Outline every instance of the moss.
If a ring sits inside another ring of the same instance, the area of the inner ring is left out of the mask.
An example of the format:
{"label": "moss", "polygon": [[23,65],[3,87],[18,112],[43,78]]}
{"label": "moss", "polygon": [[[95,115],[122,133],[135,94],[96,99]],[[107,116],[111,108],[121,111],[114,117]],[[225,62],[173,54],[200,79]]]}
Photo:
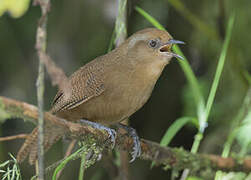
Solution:
{"label": "moss", "polygon": [[171,167],[177,171],[180,171],[187,168],[191,169],[190,172],[191,175],[194,175],[208,179],[212,178],[215,172],[212,166],[211,161],[205,158],[201,158],[199,155],[195,154],[191,155],[191,154],[185,151],[181,148],[176,148],[172,150],[175,155],[176,160],[173,163],[168,160],[164,163],[166,164],[165,169],[170,169]]}
{"label": "moss", "polygon": [[0,98],[0,123],[2,123],[7,119],[11,118],[11,116],[7,111],[6,113],[5,106]]}
{"label": "moss", "polygon": [[81,155],[82,157],[84,152],[84,156],[86,159],[84,165],[85,166],[84,168],[86,169],[96,163],[101,157],[104,147],[103,145],[99,144],[97,144],[97,141],[91,136],[86,136],[88,137],[84,140],[81,140],[79,144],[80,144],[81,148],[83,148],[83,152],[82,150]]}
{"label": "moss", "polygon": [[34,123],[34,119],[30,117],[29,116],[24,114],[24,112],[23,108],[13,105],[9,105],[7,106],[3,103],[1,97],[0,99],[0,123],[4,122],[4,120],[12,118],[21,118],[25,121],[30,121]]}

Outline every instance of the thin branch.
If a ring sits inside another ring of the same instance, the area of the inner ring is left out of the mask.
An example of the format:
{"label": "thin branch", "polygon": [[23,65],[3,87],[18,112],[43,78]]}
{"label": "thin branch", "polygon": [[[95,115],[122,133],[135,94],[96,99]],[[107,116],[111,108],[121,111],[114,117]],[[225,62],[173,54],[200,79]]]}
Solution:
{"label": "thin branch", "polygon": [[[166,165],[166,167],[173,168],[180,170],[187,168],[191,169],[191,174],[196,174],[201,173],[204,171],[210,171],[214,172],[217,170],[221,170],[227,172],[234,171],[251,172],[251,157],[247,157],[243,159],[227,158],[223,158],[219,156],[215,155],[205,154],[194,154],[186,151],[180,148],[176,148],[162,147],[158,144],[147,140],[141,139],[141,146],[142,152],[141,159],[146,160],[154,161],[158,164]],[[59,118],[53,115],[46,111],[44,114],[45,123],[49,123],[55,126],[61,127],[65,132],[69,136],[74,139],[80,139],[87,140],[90,136],[95,138],[97,142],[96,144],[106,144],[108,138],[109,140],[109,135],[107,132],[92,128],[92,127],[70,122]],[[34,122],[36,122],[38,117],[37,108],[34,106],[28,104],[4,97],[0,97],[0,111],[5,113],[5,117],[22,117],[30,119],[34,119]],[[116,148],[130,152],[133,146],[133,139],[126,134],[122,134],[118,132],[116,142]]]}
{"label": "thin branch", "polygon": [[[38,178],[39,180],[43,180],[44,178],[44,165],[43,161],[44,161],[43,155],[44,157],[44,152],[43,148],[44,140],[43,133],[44,135],[44,124],[43,109],[44,103],[43,99],[44,93],[44,66],[42,62],[40,60],[39,65],[39,69],[37,81],[36,87],[37,85],[37,92],[38,110],[39,115],[38,122],[38,166],[37,164],[38,170]],[[39,33],[39,28],[38,30],[38,35]]]}
{"label": "thin branch", "polygon": [[72,153],[73,149],[75,146],[77,142],[75,139],[73,140],[72,140],[68,147],[64,157],[65,159],[67,157]]}
{"label": "thin branch", "polygon": [[[115,46],[117,47],[122,43],[124,42],[127,36],[127,0],[118,0],[118,13],[115,24]],[[127,152],[123,151],[120,151],[120,162],[118,178],[119,179],[123,180],[124,179],[130,179],[129,176],[129,161]],[[128,119],[123,122],[127,125],[128,125]]]}
{"label": "thin branch", "polygon": [[38,167],[38,178],[39,180],[43,180],[44,178],[44,146],[43,148],[44,140],[44,115],[43,111],[44,102],[43,98],[44,94],[44,66],[40,60],[39,67],[39,69],[37,81],[37,92],[38,110],[39,117],[38,120]]}
{"label": "thin branch", "polygon": [[39,175],[39,179],[43,179],[43,153],[44,155],[43,148],[43,136],[44,132],[43,109],[43,103],[44,83],[44,64],[53,84],[54,85],[58,85],[60,90],[64,91],[65,95],[65,99],[66,98],[70,97],[71,92],[69,86],[68,80],[64,73],[64,72],[61,68],[57,67],[53,60],[46,54],[46,45],[47,33],[46,29],[47,21],[47,16],[50,9],[50,0],[34,0],[34,5],[38,5],[40,6],[42,11],[42,15],[39,21],[37,29],[36,46],[37,51],[39,59],[39,72],[37,82],[38,107],[39,107],[38,136],[38,166],[40,170],[38,172],[42,175]]}
{"label": "thin branch", "polygon": [[30,134],[19,134],[17,135],[10,136],[4,137],[0,137],[0,141],[7,141],[19,139],[24,139]]}
{"label": "thin branch", "polygon": [[38,111],[38,162],[36,168],[37,166],[38,179],[40,180],[44,180],[44,146],[43,148],[44,140],[44,109],[43,111],[44,102],[43,98],[44,94],[44,65],[42,59],[43,59],[42,54],[46,52],[47,28],[46,30],[47,24],[47,15],[50,5],[50,1],[48,0],[37,0],[33,2],[35,3],[33,4],[39,4],[41,8],[42,14],[42,15],[39,21],[37,29],[36,42],[36,46],[37,52],[39,59],[39,69],[37,81],[37,91]]}

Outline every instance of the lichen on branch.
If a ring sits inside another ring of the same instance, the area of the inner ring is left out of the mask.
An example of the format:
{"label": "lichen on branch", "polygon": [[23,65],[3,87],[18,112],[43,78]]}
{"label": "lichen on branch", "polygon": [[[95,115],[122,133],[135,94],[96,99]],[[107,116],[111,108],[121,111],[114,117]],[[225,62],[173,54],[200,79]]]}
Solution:
{"label": "lichen on branch", "polygon": [[[223,158],[219,156],[215,155],[207,154],[194,154],[184,150],[181,148],[176,148],[162,147],[157,143],[148,140],[140,139],[141,143],[142,155],[139,157],[143,160],[155,161],[159,165],[163,165],[167,168],[174,168],[180,170],[187,168],[191,169],[191,174],[196,174],[202,176],[206,174],[212,174],[217,170],[221,170],[227,172],[233,171],[250,172],[251,170],[251,157],[246,157],[242,160],[233,158]],[[109,138],[109,134],[105,131],[99,130],[89,126],[85,126],[78,123],[73,123],[57,117],[48,112],[44,113],[45,124],[49,124],[63,129],[66,135],[74,139],[88,141],[88,138],[95,139],[97,145],[103,145],[107,148],[111,147],[106,145]],[[34,106],[29,104],[4,97],[0,97],[0,110],[8,114],[8,117],[20,117],[28,120],[34,123],[38,122],[37,121],[37,108]],[[133,146],[133,139],[129,135],[118,132],[116,140],[116,148],[130,152]]]}

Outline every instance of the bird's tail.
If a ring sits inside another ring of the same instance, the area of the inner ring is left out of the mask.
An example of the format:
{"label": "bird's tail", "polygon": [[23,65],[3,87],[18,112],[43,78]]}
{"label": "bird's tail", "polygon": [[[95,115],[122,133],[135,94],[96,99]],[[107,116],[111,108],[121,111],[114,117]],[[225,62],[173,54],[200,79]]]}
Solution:
{"label": "bird's tail", "polygon": [[[24,143],[20,149],[17,155],[17,161],[20,163],[25,160],[28,155],[29,155],[29,162],[32,166],[34,164],[37,158],[38,152],[38,148],[37,144],[38,138],[38,129],[37,127],[30,133],[32,134],[29,134]],[[62,137],[64,134],[65,133],[63,129],[59,127],[54,126],[50,126],[46,125],[44,129],[44,146],[45,152]]]}

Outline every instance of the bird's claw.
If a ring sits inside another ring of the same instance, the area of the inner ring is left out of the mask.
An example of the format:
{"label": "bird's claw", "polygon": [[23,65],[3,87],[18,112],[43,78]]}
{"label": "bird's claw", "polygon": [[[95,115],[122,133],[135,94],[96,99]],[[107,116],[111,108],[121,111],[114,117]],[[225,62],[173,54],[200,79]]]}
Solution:
{"label": "bird's claw", "polygon": [[133,149],[132,153],[131,151],[132,159],[130,161],[130,163],[134,161],[135,159],[141,155],[141,148],[139,138],[137,135],[135,130],[133,129],[134,131],[135,132],[131,134],[131,135],[133,139],[134,144]]}
{"label": "bird's claw", "polygon": [[118,126],[126,130],[128,133],[133,139],[133,144],[134,142],[132,153],[131,151],[132,160],[131,158],[130,163],[134,161],[135,159],[141,155],[141,147],[139,138],[136,132],[136,130],[131,127],[121,124],[118,124]]}
{"label": "bird's claw", "polygon": [[105,127],[104,130],[106,130],[109,135],[108,137],[111,139],[112,146],[111,144],[112,150],[115,146],[116,136],[116,131],[115,130],[104,126]]}
{"label": "bird's claw", "polygon": [[80,122],[91,126],[92,127],[100,130],[104,130],[109,134],[108,138],[109,136],[109,140],[110,138],[111,140],[112,145],[111,143],[112,150],[114,148],[115,144],[116,136],[116,132],[115,130],[110,128],[98,123],[93,122],[83,119],[81,119]]}

